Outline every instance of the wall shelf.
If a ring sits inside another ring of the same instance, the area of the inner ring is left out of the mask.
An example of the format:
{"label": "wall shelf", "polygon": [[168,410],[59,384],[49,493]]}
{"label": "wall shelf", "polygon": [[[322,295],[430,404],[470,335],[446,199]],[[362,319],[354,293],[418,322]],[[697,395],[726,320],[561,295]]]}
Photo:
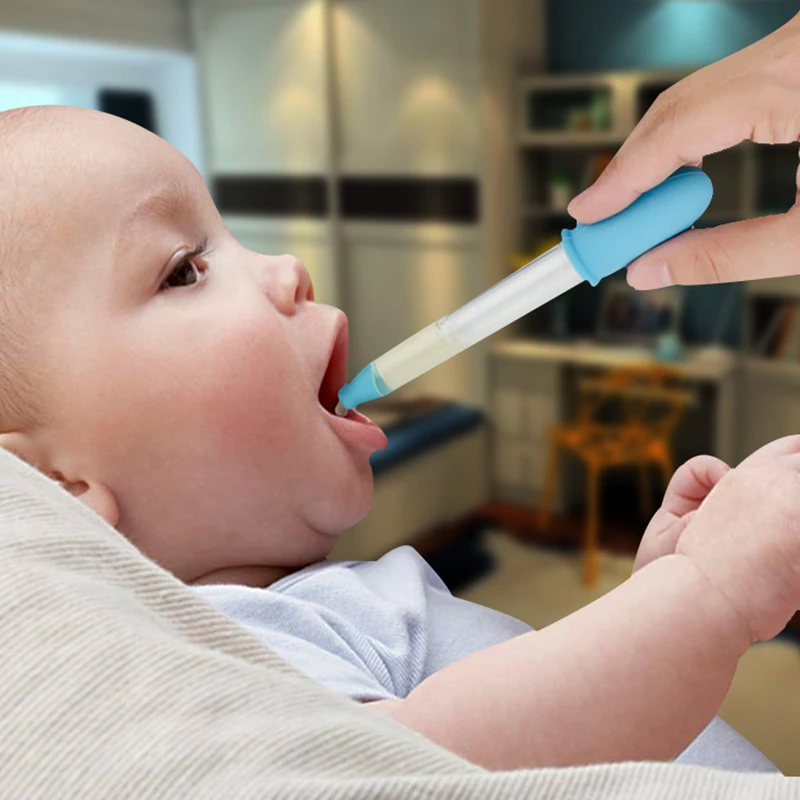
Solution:
{"label": "wall shelf", "polygon": [[558,209],[545,206],[530,206],[522,209],[523,216],[533,218],[567,218],[572,219],[566,209]]}
{"label": "wall shelf", "polygon": [[742,361],[752,377],[769,377],[792,378],[800,381],[800,361],[784,361],[777,359],[766,358],[754,356],[745,356]]}
{"label": "wall shelf", "polygon": [[[609,159],[625,140],[641,116],[660,90],[684,75],[673,71],[650,71],[630,73],[607,73],[583,75],[548,75],[519,78],[517,103],[518,115],[517,142],[521,195],[518,206],[521,223],[519,248],[523,253],[536,249],[537,240],[556,232],[571,218],[561,209],[566,195],[573,196],[592,181],[593,173],[603,164],[598,158]],[[551,178],[557,174],[568,185],[551,198]]]}
{"label": "wall shelf", "polygon": [[616,132],[606,133],[594,132],[551,131],[553,132],[522,133],[519,138],[520,145],[524,147],[546,147],[561,148],[622,146],[627,134]]}
{"label": "wall shelf", "polygon": [[748,297],[772,297],[784,299],[795,299],[800,301],[800,276],[794,275],[750,281],[745,284],[745,291]]}
{"label": "wall shelf", "polygon": [[707,211],[700,219],[708,223],[720,224],[742,220],[743,218],[741,210],[732,210],[728,211]]}

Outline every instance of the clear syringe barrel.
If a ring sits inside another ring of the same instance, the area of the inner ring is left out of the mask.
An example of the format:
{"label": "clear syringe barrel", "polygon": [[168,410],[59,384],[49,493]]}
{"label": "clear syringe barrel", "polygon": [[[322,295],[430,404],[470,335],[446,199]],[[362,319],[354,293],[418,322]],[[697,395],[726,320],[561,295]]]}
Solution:
{"label": "clear syringe barrel", "polygon": [[389,393],[472,345],[586,280],[594,286],[603,278],[623,268],[654,247],[691,227],[707,208],[713,195],[713,187],[708,177],[697,167],[682,167],[656,186],[645,192],[626,208],[614,215],[598,222],[563,230],[561,243],[449,315],[445,316],[370,363],[339,391],[340,406],[347,409]]}
{"label": "clear syringe barrel", "polygon": [[455,311],[441,318],[399,344],[372,362],[373,375],[389,391],[393,391],[567,291],[582,282],[583,278],[575,271],[562,246],[559,244],[519,269]]}

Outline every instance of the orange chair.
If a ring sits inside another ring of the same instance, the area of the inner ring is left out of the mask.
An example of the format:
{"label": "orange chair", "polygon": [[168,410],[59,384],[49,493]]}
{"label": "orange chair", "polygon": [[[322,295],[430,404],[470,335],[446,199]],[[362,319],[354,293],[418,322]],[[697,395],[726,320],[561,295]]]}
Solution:
{"label": "orange chair", "polygon": [[619,467],[637,467],[639,473],[640,499],[643,515],[648,516],[650,511],[649,469],[655,465],[660,471],[666,487],[673,472],[671,438],[686,408],[694,402],[694,395],[686,387],[675,369],[658,366],[616,368],[598,377],[585,378],[578,383],[578,414],[575,423],[553,427],[549,432],[550,449],[543,495],[541,518],[543,527],[549,526],[560,475],[563,454],[572,453],[585,463],[587,470],[587,512],[584,539],[584,583],[592,587],[597,577],[599,550],[599,490],[602,471]]}

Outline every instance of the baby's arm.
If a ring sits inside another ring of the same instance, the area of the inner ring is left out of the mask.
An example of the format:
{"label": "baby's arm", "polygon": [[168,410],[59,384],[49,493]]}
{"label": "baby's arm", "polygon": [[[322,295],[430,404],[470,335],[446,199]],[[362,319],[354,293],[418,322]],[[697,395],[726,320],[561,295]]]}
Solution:
{"label": "baby's arm", "polygon": [[371,704],[435,742],[490,770],[628,760],[663,760],[675,758],[713,718],[730,685],[738,660],[750,644],[748,628],[723,596],[684,555],[669,555],[649,563],[621,586],[581,610],[540,631],[522,635],[476,653],[430,676],[404,699]]}
{"label": "baby's arm", "polygon": [[372,704],[450,750],[491,769],[631,760],[664,760],[676,757],[714,716],[729,687],[739,658],[752,642],[774,637],[798,609],[800,580],[800,435],[768,444],[725,475],[724,466],[706,481],[713,490],[697,509],[696,497],[674,515],[680,524],[675,535],[659,540],[649,556],[658,556],[635,572],[626,583],[574,614],[538,632],[526,634],[478,652],[432,675],[402,700]]}

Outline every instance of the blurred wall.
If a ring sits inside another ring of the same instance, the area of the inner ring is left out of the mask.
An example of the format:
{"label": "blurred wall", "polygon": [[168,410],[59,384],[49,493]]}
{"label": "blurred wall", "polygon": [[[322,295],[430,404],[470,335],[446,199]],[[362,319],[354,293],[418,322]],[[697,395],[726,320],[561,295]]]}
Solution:
{"label": "blurred wall", "polygon": [[313,279],[317,301],[335,305],[341,303],[335,259],[334,241],[328,216],[330,201],[328,181],[331,161],[329,110],[326,65],[325,9],[322,0],[194,0],[191,8],[206,116],[210,181],[217,203],[231,232],[245,246],[262,253],[293,253],[305,263]]}
{"label": "blurred wall", "polygon": [[81,0],[75,3],[64,0],[3,0],[0,4],[0,29],[23,31],[36,33],[185,50],[190,49],[186,10],[182,0]]}
{"label": "blurred wall", "polygon": [[61,104],[98,108],[98,92],[105,88],[149,92],[155,105],[156,132],[176,147],[204,173],[204,156],[195,63],[190,40],[188,10],[182,0],[0,0],[0,110],[20,105]]}
{"label": "blurred wall", "polygon": [[549,65],[552,72],[572,72],[697,66],[718,60],[769,34],[800,11],[797,0],[753,0],[738,2],[719,0],[598,0],[549,0]]}
{"label": "blurred wall", "polygon": [[0,30],[0,111],[13,107],[33,105],[69,105],[88,108],[99,108],[99,92],[104,89],[148,92],[154,105],[155,132],[181,151],[203,174],[204,166],[200,111],[195,62],[190,53],[182,50],[171,50],[102,43],[98,41],[62,38]]}

